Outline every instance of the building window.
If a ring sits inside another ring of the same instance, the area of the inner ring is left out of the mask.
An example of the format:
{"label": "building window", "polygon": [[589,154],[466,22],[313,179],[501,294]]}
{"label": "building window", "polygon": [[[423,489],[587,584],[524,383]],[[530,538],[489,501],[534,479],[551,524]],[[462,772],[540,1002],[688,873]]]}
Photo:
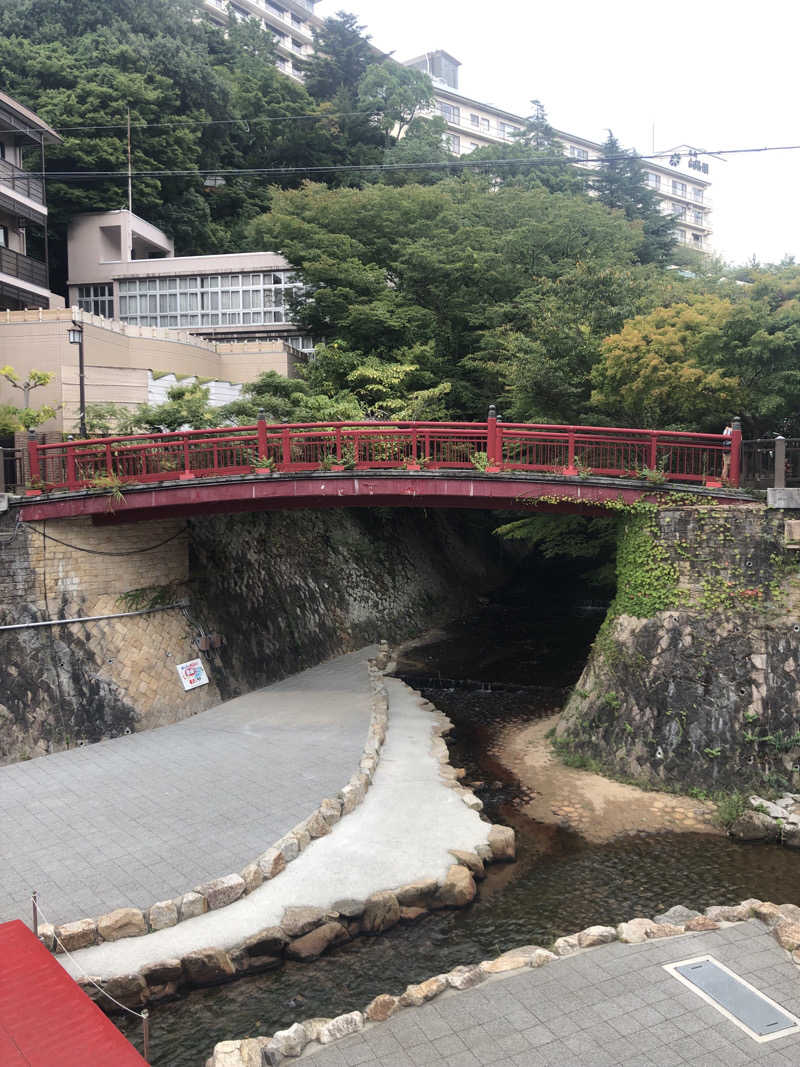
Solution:
{"label": "building window", "polygon": [[687,188],[686,183],[673,180],[672,183],[672,194],[686,198]]}
{"label": "building window", "polygon": [[655,189],[660,189],[661,185],[661,176],[652,172],[647,172],[647,181],[648,185]]}
{"label": "building window", "polygon": [[291,321],[290,299],[302,289],[294,273],[290,271],[271,271],[254,273],[132,279],[120,281],[120,319],[133,324],[173,328],[194,328],[201,326],[258,325]]}
{"label": "building window", "polygon": [[471,112],[470,116],[471,126],[478,128],[480,125],[480,116]]}
{"label": "building window", "polygon": [[460,107],[441,101],[438,104],[438,109],[440,113],[447,121],[457,125],[460,124]]}
{"label": "building window", "polygon": [[692,212],[692,216],[694,223],[699,225],[703,225],[704,219],[703,212],[696,210]]}
{"label": "building window", "polygon": [[490,131],[490,120],[487,118],[481,118],[480,122],[482,130],[486,132]]}
{"label": "building window", "polygon": [[675,232],[675,236],[676,240],[680,243],[686,243],[686,232],[678,228]]}
{"label": "building window", "polygon": [[8,226],[4,225],[0,225],[0,247],[4,248],[8,248],[8,244],[9,234]]}
{"label": "building window", "polygon": [[502,137],[507,140],[513,139],[514,135],[519,132],[519,128],[513,125],[503,122],[499,122],[498,125],[499,132]]}
{"label": "building window", "polygon": [[97,284],[78,287],[78,305],[82,310],[107,318],[113,318],[113,284]]}
{"label": "building window", "polygon": [[0,141],[0,159],[4,160],[6,157],[6,147],[4,142]]}
{"label": "building window", "polygon": [[697,203],[702,204],[704,197],[704,193],[703,189],[697,188],[693,188],[692,192],[693,200]]}
{"label": "building window", "polygon": [[445,138],[445,145],[450,152],[455,155],[460,155],[461,149],[461,140],[459,136],[454,134],[447,134]]}
{"label": "building window", "polygon": [[470,149],[469,147],[470,152],[472,152],[480,148],[481,146],[476,142],[470,142]]}
{"label": "building window", "polygon": [[569,155],[570,157],[579,161],[587,161],[589,157],[586,149],[579,148],[573,145],[569,145]]}
{"label": "building window", "polygon": [[694,244],[702,246],[702,235],[698,234],[693,234],[692,236]]}

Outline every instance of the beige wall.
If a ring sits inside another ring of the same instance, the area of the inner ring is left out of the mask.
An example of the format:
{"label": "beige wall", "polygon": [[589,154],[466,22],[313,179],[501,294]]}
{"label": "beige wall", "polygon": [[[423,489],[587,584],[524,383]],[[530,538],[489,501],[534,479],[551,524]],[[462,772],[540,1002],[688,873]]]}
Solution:
{"label": "beige wall", "polygon": [[[127,210],[122,209],[117,211],[79,215],[72,219],[68,228],[68,265],[71,284],[85,284],[111,281],[121,264],[131,261],[131,247],[139,247],[146,257],[147,249],[167,255],[174,253],[174,244],[161,230]],[[149,262],[145,259],[135,262]]]}
{"label": "beige wall", "polygon": [[[158,371],[244,384],[268,369],[287,376],[292,371],[291,355],[281,340],[218,345],[195,338],[184,342],[175,337],[181,332],[134,327],[76,312],[75,319],[83,324],[87,402],[141,403],[147,400],[148,371]],[[0,366],[10,364],[23,379],[32,368],[55,375],[50,384],[31,393],[32,406],[50,405],[59,409],[55,418],[42,426],[42,432],[74,432],[78,414],[78,346],[69,344],[67,334],[74,312],[68,310],[0,313]],[[0,379],[0,404],[22,405],[22,394]]]}

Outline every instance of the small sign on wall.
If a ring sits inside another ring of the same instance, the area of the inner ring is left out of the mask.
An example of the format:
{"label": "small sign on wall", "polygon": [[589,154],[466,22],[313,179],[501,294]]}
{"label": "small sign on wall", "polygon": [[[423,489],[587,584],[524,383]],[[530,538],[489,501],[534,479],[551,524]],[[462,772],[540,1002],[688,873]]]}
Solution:
{"label": "small sign on wall", "polygon": [[199,687],[208,684],[209,680],[202,662],[199,658],[176,666],[185,691],[191,690]]}

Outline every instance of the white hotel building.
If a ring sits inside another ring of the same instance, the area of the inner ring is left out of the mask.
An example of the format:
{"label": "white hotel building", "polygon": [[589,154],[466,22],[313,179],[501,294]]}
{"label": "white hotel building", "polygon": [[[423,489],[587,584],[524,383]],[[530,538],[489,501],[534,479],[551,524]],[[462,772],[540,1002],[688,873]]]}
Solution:
{"label": "white hotel building", "polygon": [[[464,155],[482,147],[513,142],[525,123],[524,117],[476,100],[459,92],[459,61],[440,49],[408,61],[406,65],[425,71],[433,79],[436,111],[446,120],[448,131],[447,137],[450,150],[457,155]],[[710,221],[711,205],[708,193],[710,166],[709,160],[690,157],[688,146],[682,146],[674,151],[681,159],[675,166],[648,160],[644,163],[648,182],[661,201],[661,210],[675,217],[675,232],[680,243],[702,251],[710,251],[711,226]],[[602,144],[556,129],[557,139],[563,144],[565,154],[577,162],[589,161],[602,153]]]}

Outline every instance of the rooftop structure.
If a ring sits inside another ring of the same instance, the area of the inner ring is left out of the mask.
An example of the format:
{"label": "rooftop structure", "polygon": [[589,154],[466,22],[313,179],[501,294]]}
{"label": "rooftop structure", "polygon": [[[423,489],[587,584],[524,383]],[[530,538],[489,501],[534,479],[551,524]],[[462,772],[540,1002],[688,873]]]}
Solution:
{"label": "rooftop structure", "polygon": [[57,306],[60,301],[49,289],[47,254],[47,211],[43,179],[23,169],[23,151],[27,148],[37,151],[37,158],[43,159],[44,145],[58,143],[62,138],[32,111],[0,91],[0,310]]}

